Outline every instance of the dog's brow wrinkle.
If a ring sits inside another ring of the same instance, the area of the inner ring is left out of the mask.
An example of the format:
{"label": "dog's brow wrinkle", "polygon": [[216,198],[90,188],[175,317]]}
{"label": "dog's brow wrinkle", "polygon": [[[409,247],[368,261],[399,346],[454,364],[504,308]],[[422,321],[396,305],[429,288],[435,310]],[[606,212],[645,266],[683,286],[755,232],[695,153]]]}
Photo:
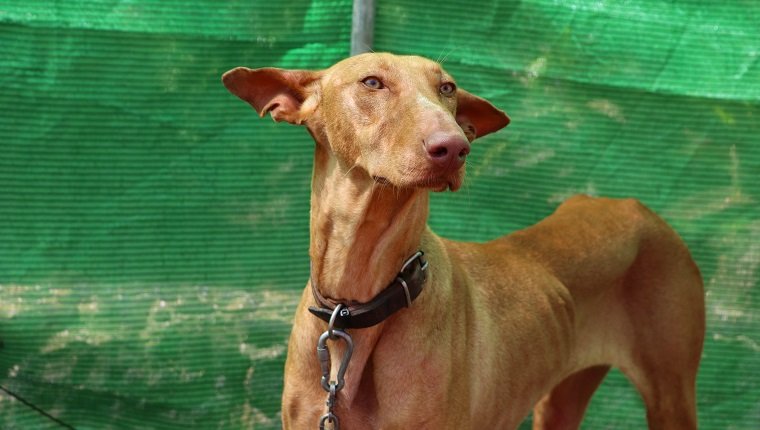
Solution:
{"label": "dog's brow wrinkle", "polygon": [[437,104],[433,102],[427,97],[420,93],[417,93],[416,100],[418,103],[428,108],[437,110],[441,110],[443,108]]}

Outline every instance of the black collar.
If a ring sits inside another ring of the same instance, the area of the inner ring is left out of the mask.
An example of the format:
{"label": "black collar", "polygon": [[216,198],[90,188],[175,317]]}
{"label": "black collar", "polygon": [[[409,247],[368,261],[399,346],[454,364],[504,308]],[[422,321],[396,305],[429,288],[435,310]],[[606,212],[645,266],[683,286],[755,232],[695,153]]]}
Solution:
{"label": "black collar", "polygon": [[[356,328],[367,328],[380,323],[399,310],[410,306],[423,289],[427,276],[428,263],[423,258],[424,252],[418,251],[405,262],[395,280],[376,296],[366,303],[342,303],[344,307],[336,318],[334,327],[339,329]],[[328,323],[335,308],[340,302],[322,296],[319,292],[313,278],[311,281],[312,291],[318,307],[309,307],[310,312]]]}

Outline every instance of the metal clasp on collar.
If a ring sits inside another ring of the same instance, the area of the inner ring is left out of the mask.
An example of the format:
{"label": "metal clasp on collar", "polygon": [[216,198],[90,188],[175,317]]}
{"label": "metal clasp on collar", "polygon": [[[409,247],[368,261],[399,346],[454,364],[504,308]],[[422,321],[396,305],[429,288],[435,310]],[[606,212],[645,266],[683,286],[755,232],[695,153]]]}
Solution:
{"label": "metal clasp on collar", "polygon": [[[340,427],[338,418],[333,412],[333,410],[338,392],[345,386],[345,374],[353,352],[353,342],[351,336],[343,330],[334,328],[334,322],[345,305],[339,304],[334,309],[328,325],[328,329],[320,336],[317,346],[317,355],[322,372],[321,385],[324,390],[328,392],[328,398],[326,402],[327,409],[327,413],[320,418],[319,425],[320,430],[325,430],[325,423],[331,423],[333,430],[339,430]],[[329,350],[327,344],[328,340],[336,341],[342,339],[346,344],[346,349],[344,353],[336,376],[336,380],[331,380],[331,359]]]}
{"label": "metal clasp on collar", "polygon": [[[345,382],[344,378],[346,370],[352,355],[353,349],[353,342],[351,337],[345,332],[335,328],[333,331],[334,338],[330,338],[329,331],[325,331],[319,338],[317,348],[317,353],[321,368],[322,374],[321,384],[324,390],[330,392],[330,384],[337,383],[337,390],[342,389]],[[331,360],[329,350],[327,346],[327,340],[338,340],[339,338],[346,342],[346,348],[335,381],[330,381],[331,365]]]}

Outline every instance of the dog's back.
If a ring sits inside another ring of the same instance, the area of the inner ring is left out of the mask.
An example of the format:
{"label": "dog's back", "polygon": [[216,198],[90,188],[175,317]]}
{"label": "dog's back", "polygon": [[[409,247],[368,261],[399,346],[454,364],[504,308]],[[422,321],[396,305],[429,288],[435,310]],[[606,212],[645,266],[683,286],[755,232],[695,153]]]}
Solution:
{"label": "dog's back", "polygon": [[[618,200],[575,196],[560,206],[555,213],[535,225],[487,243],[460,245],[452,241],[447,248],[465,274],[456,277],[468,280],[469,293],[480,306],[478,326],[494,328],[490,321],[499,321],[494,331],[483,330],[476,334],[495,344],[508,345],[502,353],[521,347],[528,359],[521,367],[528,374],[553,375],[542,380],[549,392],[537,405],[534,416],[535,428],[575,428],[580,422],[589,399],[611,366],[620,368],[632,381],[644,397],[651,428],[696,428],[695,380],[701,354],[704,332],[704,294],[700,273],[684,243],[664,221],[635,199]],[[514,339],[517,332],[522,336],[531,332],[530,349],[524,348],[525,339]],[[520,375],[509,375],[510,384],[520,379]]]}

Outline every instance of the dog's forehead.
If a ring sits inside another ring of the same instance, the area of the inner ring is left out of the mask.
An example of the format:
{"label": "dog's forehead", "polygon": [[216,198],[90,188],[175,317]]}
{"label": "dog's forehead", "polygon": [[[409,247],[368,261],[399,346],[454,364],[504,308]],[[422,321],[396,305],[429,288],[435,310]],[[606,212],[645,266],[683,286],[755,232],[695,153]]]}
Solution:
{"label": "dog's forehead", "polygon": [[367,53],[348,58],[337,63],[327,70],[326,78],[330,81],[351,80],[360,79],[368,76],[381,75],[391,77],[426,76],[432,80],[454,80],[437,62],[418,56],[403,56],[385,53]]}

